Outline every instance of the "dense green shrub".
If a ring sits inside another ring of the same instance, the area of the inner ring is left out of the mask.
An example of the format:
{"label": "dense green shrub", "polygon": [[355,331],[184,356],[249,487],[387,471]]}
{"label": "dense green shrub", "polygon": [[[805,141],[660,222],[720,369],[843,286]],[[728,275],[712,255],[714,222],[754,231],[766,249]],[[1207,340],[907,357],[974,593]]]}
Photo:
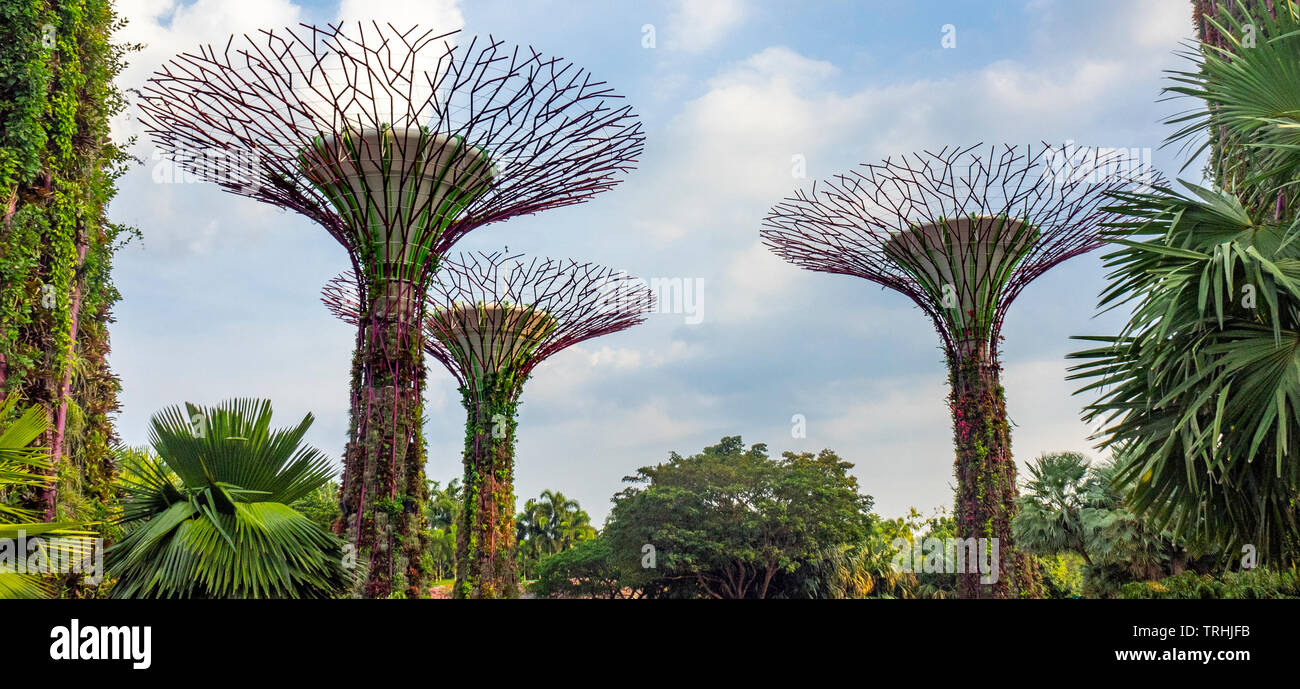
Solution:
{"label": "dense green shrub", "polygon": [[610,545],[604,538],[581,541],[570,548],[542,560],[537,566],[538,578],[531,586],[531,590],[540,597],[582,598],[615,598],[632,597],[634,592],[622,584],[619,570],[613,561]]}
{"label": "dense green shrub", "polygon": [[1134,582],[1122,586],[1117,597],[1127,599],[1271,599],[1300,597],[1300,576],[1294,571],[1279,571],[1260,569],[1237,572],[1228,572],[1217,577],[1207,574],[1198,574],[1190,571],[1156,581]]}

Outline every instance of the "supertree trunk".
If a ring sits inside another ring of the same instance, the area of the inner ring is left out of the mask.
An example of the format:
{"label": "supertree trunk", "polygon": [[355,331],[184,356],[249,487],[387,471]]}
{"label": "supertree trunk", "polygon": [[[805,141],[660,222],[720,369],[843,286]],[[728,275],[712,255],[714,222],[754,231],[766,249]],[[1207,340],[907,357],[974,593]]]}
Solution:
{"label": "supertree trunk", "polygon": [[419,302],[408,291],[396,309],[384,295],[373,301],[360,352],[360,394],[354,405],[356,437],[346,451],[348,467],[342,500],[348,539],[356,544],[358,561],[367,563],[368,572],[359,592],[367,597],[386,597],[399,591],[411,597],[422,595],[424,580],[422,564],[422,507],[427,489],[423,474],[424,452],[421,424],[422,413],[420,392],[425,373],[418,313],[413,307]]}
{"label": "supertree trunk", "polygon": [[1000,364],[986,347],[970,347],[949,357],[951,391],[949,401],[953,417],[957,490],[955,512],[957,535],[959,539],[978,539],[981,561],[997,556],[997,580],[981,583],[982,574],[967,567],[958,575],[959,593],[963,598],[1002,598],[1032,594],[1037,588],[1035,568],[1015,550],[1011,530],[1018,490],[1003,388],[1000,381]]}
{"label": "supertree trunk", "polygon": [[[455,598],[515,598],[520,595],[517,569],[513,472],[517,403],[533,368],[548,357],[572,345],[639,324],[654,309],[655,297],[646,285],[619,271],[569,260],[537,259],[522,263],[519,256],[480,253],[446,261],[424,297],[431,310],[423,317],[425,351],[457,378],[467,416],[464,452],[463,507],[457,529]],[[359,323],[368,288],[353,276],[339,276],[326,287],[323,302],[337,315],[348,323]],[[365,483],[346,483],[345,502],[363,505],[359,492],[369,485],[372,469],[357,458],[349,473],[368,476]],[[416,480],[413,466],[408,464],[412,483]]]}
{"label": "supertree trunk", "polygon": [[515,549],[515,498],[513,486],[513,466],[516,423],[516,396],[508,387],[499,384],[491,376],[479,390],[463,390],[463,404],[468,412],[464,456],[464,502],[457,540],[457,567],[454,596],[458,598],[516,598],[520,594]]}

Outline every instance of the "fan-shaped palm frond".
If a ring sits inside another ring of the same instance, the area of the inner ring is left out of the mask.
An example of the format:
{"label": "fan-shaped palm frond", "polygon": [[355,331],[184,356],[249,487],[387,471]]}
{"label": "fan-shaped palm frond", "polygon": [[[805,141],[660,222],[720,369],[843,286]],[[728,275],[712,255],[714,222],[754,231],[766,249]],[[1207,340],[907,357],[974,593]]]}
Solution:
{"label": "fan-shaped palm frond", "polygon": [[343,563],[343,542],[287,505],[331,480],[328,460],[320,451],[301,443],[313,420],[309,413],[296,427],[271,429],[272,406],[266,401],[245,399],[206,409],[192,405],[164,409],[151,420],[150,439],[154,454],[124,455],[122,484],[126,492],[122,520],[128,533],[105,553],[109,575],[118,579],[111,593],[117,597],[315,598],[333,596],[345,588],[351,578]]}
{"label": "fan-shaped palm frond", "polygon": [[1218,173],[1220,185],[1238,192],[1253,187],[1264,196],[1280,187],[1294,185],[1300,178],[1300,58],[1300,9],[1293,0],[1283,0],[1269,5],[1273,12],[1251,11],[1239,0],[1226,4],[1217,17],[1207,17],[1227,44],[1223,47],[1205,44],[1190,54],[1195,69],[1174,72],[1171,93],[1195,97],[1206,104],[1169,120],[1181,127],[1170,137],[1170,141],[1201,142],[1197,154],[1213,145],[1222,151]]}
{"label": "fan-shaped palm frond", "polygon": [[1300,247],[1295,226],[1275,226],[1250,213],[1233,196],[1188,184],[1190,196],[1159,188],[1155,193],[1120,195],[1121,207],[1128,219],[1114,227],[1107,237],[1118,250],[1106,256],[1112,284],[1102,296],[1103,306],[1133,305],[1132,317],[1117,337],[1083,337],[1100,345],[1070,356],[1084,362],[1074,367],[1072,378],[1091,381],[1082,391],[1098,391],[1101,399],[1088,407],[1086,419],[1104,421],[1103,442],[1121,457],[1116,475],[1136,511],[1183,539],[1212,541],[1225,549],[1249,544],[1277,557],[1298,535],[1295,501],[1300,478],[1300,296]]}

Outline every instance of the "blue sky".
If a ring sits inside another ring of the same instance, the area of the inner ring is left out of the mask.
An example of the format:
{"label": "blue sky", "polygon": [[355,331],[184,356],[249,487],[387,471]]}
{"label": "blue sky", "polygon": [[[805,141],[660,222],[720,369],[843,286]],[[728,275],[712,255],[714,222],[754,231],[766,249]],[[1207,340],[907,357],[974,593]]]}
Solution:
{"label": "blue sky", "polygon": [[[642,326],[569,349],[538,369],[522,397],[516,476],[520,501],[551,487],[578,499],[600,522],[622,478],[677,451],[690,454],[728,434],[768,444],[771,451],[834,449],[854,464],[862,486],[886,516],[949,505],[953,480],[943,361],[931,324],[907,299],[854,278],[799,271],[766,253],[757,239],[767,209],[796,188],[862,163],[925,148],[976,143],[1057,143],[1152,150],[1154,165],[1173,177],[1182,163],[1177,149],[1159,149],[1168,129],[1159,122],[1185,105],[1158,101],[1163,70],[1179,66],[1175,51],[1193,33],[1187,0],[1041,0],[982,2],[663,0],[654,2],[490,0],[294,2],[286,0],[119,0],[119,12],[130,21],[121,38],[149,44],[121,77],[122,87],[138,87],[170,55],[258,28],[350,18],[462,28],[572,59],[625,95],[646,123],[647,147],[639,168],[615,189],[585,204],[478,229],[457,250],[500,250],[590,260],[646,278],[679,278],[701,285],[699,313],[656,313]],[[352,333],[318,303],[322,284],[348,267],[344,252],[324,231],[298,216],[197,183],[174,183],[143,139],[133,150],[145,163],[124,177],[110,216],[140,229],[144,239],[119,254],[115,278],[123,294],[113,334],[112,364],[124,383],[120,432],[127,443],[143,444],[150,415],[164,405],[247,396],[270,397],[285,424],[309,411],[318,417],[310,441],[337,457],[345,441]],[[1094,317],[1096,296],[1104,283],[1099,255],[1069,261],[1030,286],[1009,311],[1003,354],[1014,451],[1021,464],[1042,452],[1071,449],[1094,453],[1078,413],[1086,402],[1064,378],[1071,335],[1115,332],[1119,315]],[[452,378],[432,363],[427,399],[428,476],[443,481],[459,473],[463,415]],[[119,137],[139,133],[129,112],[114,125]],[[791,437],[795,413],[807,418],[807,437]],[[793,156],[807,160],[807,180],[791,176]],[[941,47],[946,24],[955,29],[956,47]],[[653,26],[654,47],[645,47],[646,25]]]}

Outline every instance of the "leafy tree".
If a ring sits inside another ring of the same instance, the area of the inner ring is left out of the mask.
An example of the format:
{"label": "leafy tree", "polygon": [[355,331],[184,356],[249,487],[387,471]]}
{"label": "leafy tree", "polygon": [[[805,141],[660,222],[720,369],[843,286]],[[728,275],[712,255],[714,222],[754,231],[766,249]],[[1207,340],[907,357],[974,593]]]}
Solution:
{"label": "leafy tree", "polygon": [[429,543],[428,568],[436,580],[451,578],[455,574],[457,530],[463,505],[463,489],[459,479],[453,478],[444,489],[438,481],[429,481],[429,499],[426,505],[426,515],[431,528],[426,539]]}
{"label": "leafy tree", "polygon": [[293,502],[290,507],[324,529],[333,531],[335,524],[342,517],[338,499],[339,483],[331,480],[313,490],[303,497]]}
{"label": "leafy tree", "polygon": [[543,597],[584,598],[625,598],[637,596],[638,592],[624,585],[621,571],[613,558],[613,552],[607,539],[600,537],[579,541],[571,547],[542,560],[538,566],[538,575],[530,590]]}
{"label": "leafy tree", "polygon": [[872,498],[859,494],[856,479],[847,473],[852,466],[827,449],[817,454],[785,452],[780,459],[770,458],[764,444],[756,444],[746,450],[740,437],[735,435],[688,458],[672,453],[667,463],[644,468],[624,480],[635,485],[617,493],[605,531],[616,563],[625,574],[627,584],[645,590],[649,596],[703,596],[713,598],[766,598],[778,573],[791,572],[829,547],[863,540],[870,531]]}
{"label": "leafy tree", "polygon": [[344,563],[343,542],[321,526],[287,506],[326,485],[331,479],[327,456],[301,442],[314,420],[309,413],[295,428],[271,429],[271,403],[259,400],[234,400],[210,409],[190,405],[167,408],[153,417],[149,435],[153,454],[145,454],[127,468],[121,480],[126,494],[121,521],[126,530],[124,537],[105,552],[108,575],[117,579],[110,595],[120,598],[320,598],[333,596],[345,590],[353,578]]}
{"label": "leafy tree", "polygon": [[[1075,378],[1090,381],[1084,391],[1100,391],[1084,418],[1106,422],[1104,443],[1118,455],[1115,477],[1135,512],[1181,539],[1218,543],[1227,551],[1255,545],[1263,561],[1295,561],[1300,534],[1296,500],[1300,491],[1300,290],[1300,246],[1294,197],[1300,161],[1296,124],[1300,122],[1300,24],[1294,1],[1273,2],[1273,13],[1260,3],[1236,3],[1216,17],[1206,17],[1220,37],[1193,54],[1194,69],[1179,74],[1169,92],[1197,97],[1203,105],[1172,121],[1183,125],[1170,139],[1189,141],[1205,136],[1212,151],[1213,189],[1185,182],[1186,193],[1158,185],[1149,193],[1118,194],[1116,207],[1128,216],[1105,235],[1116,250],[1106,257],[1111,284],[1101,296],[1101,308],[1130,307],[1132,316],[1117,336],[1080,338],[1098,342],[1095,348],[1076,353]],[[1242,47],[1248,29],[1255,46]]]}

